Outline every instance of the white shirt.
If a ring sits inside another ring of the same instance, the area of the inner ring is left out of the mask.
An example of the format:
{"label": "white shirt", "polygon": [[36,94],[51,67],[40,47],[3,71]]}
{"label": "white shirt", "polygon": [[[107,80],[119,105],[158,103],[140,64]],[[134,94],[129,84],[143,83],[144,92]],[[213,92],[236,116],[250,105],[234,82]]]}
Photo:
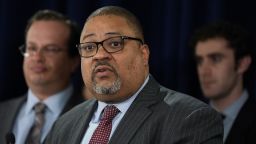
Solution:
{"label": "white shirt", "polygon": [[[34,105],[38,103],[40,101],[33,93],[30,89],[28,91],[28,95],[27,100],[22,106],[18,114],[13,128],[13,132],[15,136],[16,142],[16,144],[24,144],[26,140],[28,134],[30,130],[34,123],[35,117],[35,113],[33,110]],[[42,131],[41,142],[41,144],[50,130],[55,120],[58,118],[62,111],[65,105],[72,94],[73,90],[73,88],[70,84],[67,88],[60,92],[48,97],[48,98],[43,101],[42,102],[46,105],[45,116],[45,122]]]}
{"label": "white shirt", "polygon": [[102,112],[104,108],[108,105],[113,105],[117,107],[120,111],[117,115],[112,121],[112,128],[111,133],[109,137],[109,139],[110,139],[118,125],[128,109],[129,109],[130,106],[139,93],[144,87],[148,81],[149,80],[149,76],[147,76],[147,77],[143,84],[140,88],[133,96],[126,100],[120,103],[116,103],[110,104],[108,102],[108,104],[104,102],[98,101],[98,105],[97,109],[94,114],[90,122],[86,132],[82,140],[81,144],[88,144],[95,130],[99,124],[100,122],[100,117],[102,116]]}

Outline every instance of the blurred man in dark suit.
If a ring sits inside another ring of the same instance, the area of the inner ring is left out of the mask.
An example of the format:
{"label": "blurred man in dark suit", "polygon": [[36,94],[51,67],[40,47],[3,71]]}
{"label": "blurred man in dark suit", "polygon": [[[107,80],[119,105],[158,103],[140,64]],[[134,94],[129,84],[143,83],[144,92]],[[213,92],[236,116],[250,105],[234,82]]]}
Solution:
{"label": "blurred man in dark suit", "polygon": [[250,48],[246,45],[248,44],[246,31],[239,26],[229,23],[221,22],[206,26],[198,30],[192,40],[192,45],[195,51],[195,56],[197,64],[197,69],[202,91],[205,97],[210,100],[210,105],[223,115],[224,133],[224,144],[249,144],[256,143],[255,135],[256,131],[256,104],[253,97],[249,95],[247,90],[244,86],[244,75],[251,63],[251,53]]}
{"label": "blurred man in dark suit", "polygon": [[81,94],[74,90],[71,80],[72,73],[76,70],[79,63],[79,55],[77,49],[75,48],[75,44],[79,39],[79,33],[76,24],[61,14],[57,12],[49,10],[44,10],[42,11],[38,11],[29,21],[25,33],[25,44],[20,47],[20,51],[24,57],[23,68],[25,79],[28,86],[28,92],[22,97],[4,102],[0,104],[0,115],[1,119],[0,126],[0,143],[5,144],[5,137],[8,132],[13,133],[16,139],[16,144],[33,143],[42,143],[50,130],[55,120],[62,114],[73,107],[75,105],[83,101]]}

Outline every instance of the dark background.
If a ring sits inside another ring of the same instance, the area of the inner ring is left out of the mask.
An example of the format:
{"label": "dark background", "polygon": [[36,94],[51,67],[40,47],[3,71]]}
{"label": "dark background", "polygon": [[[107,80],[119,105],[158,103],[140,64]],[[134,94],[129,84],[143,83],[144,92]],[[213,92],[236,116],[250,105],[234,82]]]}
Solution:
{"label": "dark background", "polygon": [[[151,74],[163,85],[171,89],[192,95],[202,100],[199,84],[197,78],[192,49],[188,46],[189,40],[195,29],[208,23],[217,21],[224,20],[239,24],[246,28],[250,33],[251,47],[254,48],[256,25],[256,7],[252,1],[240,0],[0,0],[0,101],[16,97],[26,92],[27,88],[23,77],[22,66],[22,58],[17,47],[24,43],[24,30],[28,19],[37,11],[43,9],[51,9],[56,10],[68,16],[79,23],[81,30],[85,20],[91,12],[100,7],[107,5],[117,5],[126,8],[138,16],[144,28],[145,39],[150,48],[151,53],[150,60],[150,66]],[[246,82],[249,86],[249,91],[254,93],[255,81],[255,71],[253,66],[249,72],[248,78]],[[81,86],[82,80],[79,71],[74,79],[77,86]]]}

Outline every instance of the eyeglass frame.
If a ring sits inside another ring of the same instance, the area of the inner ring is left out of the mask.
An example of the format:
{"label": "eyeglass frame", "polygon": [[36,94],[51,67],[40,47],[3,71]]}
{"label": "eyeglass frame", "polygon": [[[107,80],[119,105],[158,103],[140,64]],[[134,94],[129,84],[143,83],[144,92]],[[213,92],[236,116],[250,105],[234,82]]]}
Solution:
{"label": "eyeglass frame", "polygon": [[[122,50],[124,47],[124,41],[125,39],[130,40],[134,40],[139,42],[141,42],[139,43],[143,45],[144,43],[142,39],[128,36],[113,36],[115,37],[111,37],[103,40],[99,42],[86,42],[77,44],[76,47],[78,48],[80,56],[84,58],[89,58],[94,56],[98,53],[99,47],[99,43],[105,51],[109,53],[115,53]],[[122,41],[122,48],[121,48],[118,50],[113,52],[109,52],[103,45],[104,42],[111,39],[116,38],[117,38],[120,37]],[[86,44],[87,43],[92,43],[96,45],[96,50],[95,54],[94,54],[90,56],[84,56],[80,53],[82,53],[81,50],[82,49],[81,46],[82,44]]]}
{"label": "eyeglass frame", "polygon": [[[50,50],[49,45],[47,48],[47,46],[41,49],[41,50],[43,53],[43,55],[49,56],[51,54],[46,54],[46,52],[54,54],[58,53],[62,51],[64,51],[64,50],[63,48],[55,47],[51,49]],[[39,52],[40,52],[40,50],[40,49],[36,48],[38,49],[34,50],[32,54],[29,54],[32,52],[28,53],[30,52],[26,52],[27,48],[28,47],[24,44],[20,46],[18,47],[20,48],[18,48],[21,53],[24,57],[28,57],[34,55],[34,53]]]}

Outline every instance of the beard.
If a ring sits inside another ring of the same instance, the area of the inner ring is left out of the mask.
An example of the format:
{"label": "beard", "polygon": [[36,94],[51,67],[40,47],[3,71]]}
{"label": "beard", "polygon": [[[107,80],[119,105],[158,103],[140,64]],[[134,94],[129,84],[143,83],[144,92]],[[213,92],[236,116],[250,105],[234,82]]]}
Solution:
{"label": "beard", "polygon": [[[91,78],[92,80],[93,87],[93,91],[98,94],[107,95],[115,94],[116,93],[120,90],[122,82],[121,81],[120,77],[114,67],[107,62],[105,61],[100,61],[98,62],[97,62],[94,68],[93,73]],[[116,80],[111,84],[113,85],[108,86],[104,86],[97,84],[97,83],[95,79],[95,74],[96,74],[95,70],[97,66],[101,66],[99,65],[105,65],[111,67],[111,70],[114,74],[116,78]]]}
{"label": "beard", "polygon": [[95,81],[93,83],[93,88],[94,92],[96,92],[98,94],[109,95],[114,94],[118,91],[120,90],[121,85],[121,81],[119,77],[118,76],[117,81],[116,79],[110,87],[106,87],[98,85],[97,85]]}

